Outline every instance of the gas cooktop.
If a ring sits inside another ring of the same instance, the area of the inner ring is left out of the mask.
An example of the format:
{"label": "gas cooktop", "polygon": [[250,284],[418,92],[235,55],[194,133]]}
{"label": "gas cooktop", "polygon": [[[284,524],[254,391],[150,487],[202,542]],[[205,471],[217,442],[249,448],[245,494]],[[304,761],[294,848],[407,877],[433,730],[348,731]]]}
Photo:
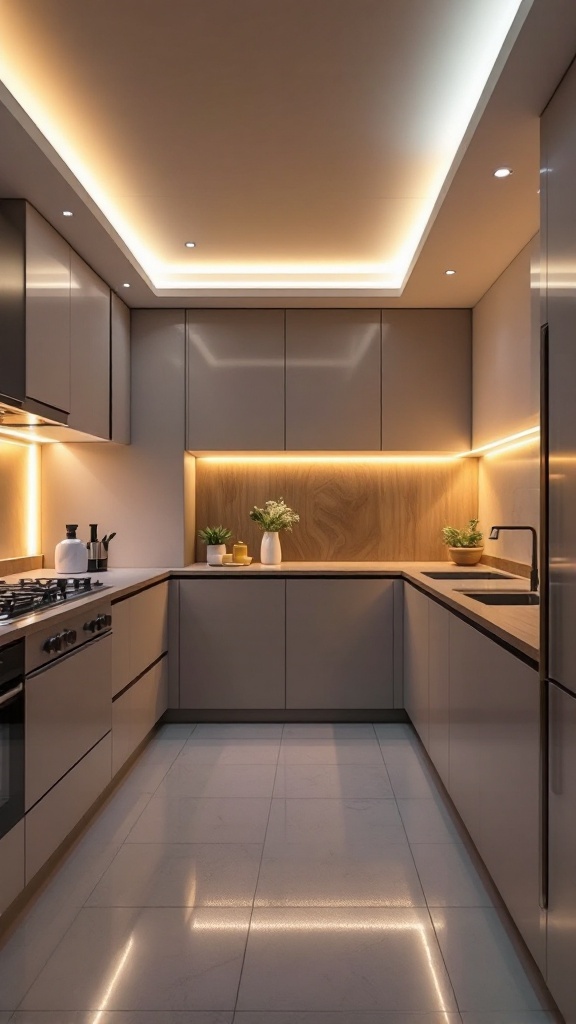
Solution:
{"label": "gas cooktop", "polygon": [[84,577],[20,579],[18,583],[10,583],[0,580],[0,625],[27,614],[50,610],[59,605],[90,596],[107,587],[99,580],[94,580],[89,576]]}

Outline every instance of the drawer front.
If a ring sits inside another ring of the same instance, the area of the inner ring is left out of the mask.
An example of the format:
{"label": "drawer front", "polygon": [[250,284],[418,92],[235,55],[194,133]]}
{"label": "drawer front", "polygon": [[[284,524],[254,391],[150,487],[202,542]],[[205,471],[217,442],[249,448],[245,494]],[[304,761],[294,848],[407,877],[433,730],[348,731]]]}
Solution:
{"label": "drawer front", "polygon": [[168,658],[164,657],[112,704],[112,775],[118,771],[166,710],[167,703]]}
{"label": "drawer front", "polygon": [[111,738],[109,733],[25,816],[26,852],[26,884],[30,881],[65,839],[107,786],[111,778]]}
{"label": "drawer front", "polygon": [[81,649],[28,679],[26,685],[26,810],[38,800],[92,747],[110,730],[111,714],[110,694],[111,636],[107,635],[90,642]]}
{"label": "drawer front", "polygon": [[130,681],[135,678],[167,650],[168,602],[168,584],[164,582],[138,594],[129,600],[130,610]]}
{"label": "drawer front", "polygon": [[0,916],[24,888],[24,820],[22,820],[0,839],[0,863],[2,867],[0,874]]}

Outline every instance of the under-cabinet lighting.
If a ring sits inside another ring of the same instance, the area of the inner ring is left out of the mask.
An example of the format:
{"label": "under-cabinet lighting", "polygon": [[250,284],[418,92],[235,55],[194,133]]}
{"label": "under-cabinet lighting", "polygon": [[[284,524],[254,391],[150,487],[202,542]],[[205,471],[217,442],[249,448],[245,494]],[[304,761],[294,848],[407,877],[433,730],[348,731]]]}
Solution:
{"label": "under-cabinet lighting", "polygon": [[540,436],[540,427],[536,426],[514,434],[513,434],[468,451],[460,453],[456,458],[481,456],[506,450],[526,444],[532,443]]}
{"label": "under-cabinet lighting", "polygon": [[197,456],[199,461],[213,463],[276,464],[280,466],[287,463],[292,464],[387,464],[391,463],[402,464],[411,464],[446,463],[453,462],[457,456],[453,454],[439,455],[294,455],[280,455],[269,456],[220,455],[210,456]]}
{"label": "under-cabinet lighting", "polygon": [[26,508],[26,555],[36,555],[40,549],[40,458],[40,450],[37,445],[29,445],[27,453]]}
{"label": "under-cabinet lighting", "polygon": [[54,443],[52,439],[48,438],[36,433],[33,426],[30,429],[24,426],[19,429],[11,429],[0,425],[0,441],[4,440],[8,443],[15,443],[10,439],[14,438],[21,444],[39,444]]}

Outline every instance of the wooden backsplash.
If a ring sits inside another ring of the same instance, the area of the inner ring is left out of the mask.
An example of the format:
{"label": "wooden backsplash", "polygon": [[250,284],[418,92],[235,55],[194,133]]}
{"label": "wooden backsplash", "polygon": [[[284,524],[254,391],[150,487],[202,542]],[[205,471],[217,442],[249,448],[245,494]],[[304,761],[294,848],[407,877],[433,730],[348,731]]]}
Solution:
{"label": "wooden backsplash", "polygon": [[0,441],[0,560],[24,555],[27,550],[28,511],[27,506],[28,480],[28,446]]}
{"label": "wooden backsplash", "polygon": [[[241,539],[248,544],[249,552],[258,562],[261,532],[247,515],[253,505],[263,506],[267,499],[281,497],[300,514],[300,522],[292,533],[282,532],[281,539],[283,560],[444,560],[448,556],[439,531],[446,524],[462,526],[478,512],[478,466],[476,458],[426,463],[315,463],[249,462],[238,461],[220,462],[198,459],[196,466],[196,522],[198,528],[222,523],[231,530],[235,539]],[[197,540],[196,560],[205,560],[205,547]]]}

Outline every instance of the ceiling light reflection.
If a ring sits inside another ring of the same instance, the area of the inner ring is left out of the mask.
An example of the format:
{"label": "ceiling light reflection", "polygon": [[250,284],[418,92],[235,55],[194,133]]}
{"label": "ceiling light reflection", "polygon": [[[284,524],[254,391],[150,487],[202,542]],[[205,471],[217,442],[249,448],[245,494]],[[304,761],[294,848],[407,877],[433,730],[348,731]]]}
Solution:
{"label": "ceiling light reflection", "polygon": [[106,1010],[109,1001],[125,967],[134,946],[134,937],[131,936],[122,953],[114,970],[102,997],[99,1001],[99,1008],[90,1022],[90,1024],[100,1024],[103,1014]]}

